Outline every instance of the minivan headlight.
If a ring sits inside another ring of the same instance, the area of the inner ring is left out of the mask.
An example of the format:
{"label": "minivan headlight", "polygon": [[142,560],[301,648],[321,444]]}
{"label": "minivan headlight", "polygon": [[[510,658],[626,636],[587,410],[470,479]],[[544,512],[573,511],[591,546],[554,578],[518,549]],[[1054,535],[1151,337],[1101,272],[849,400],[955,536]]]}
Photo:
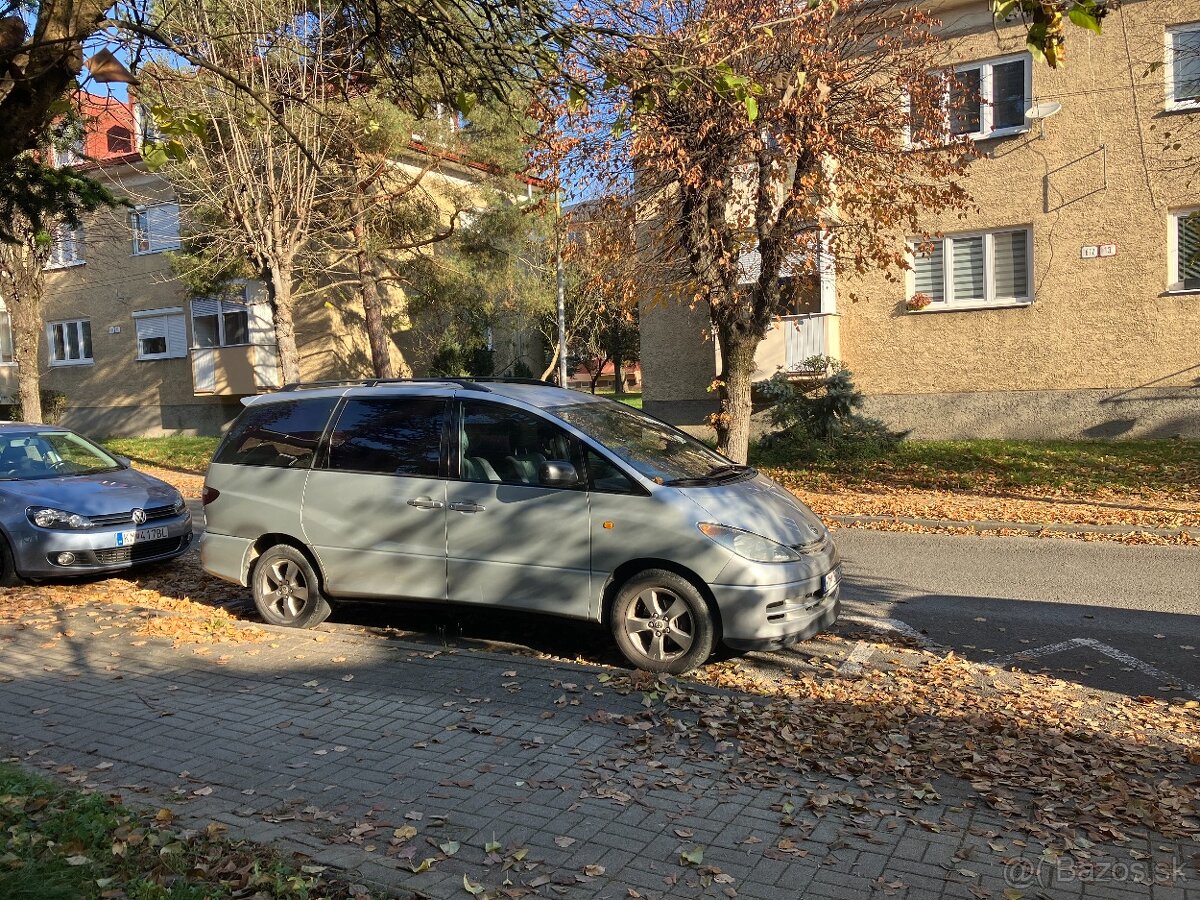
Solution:
{"label": "minivan headlight", "polygon": [[38,527],[45,528],[79,529],[92,527],[93,523],[87,518],[78,514],[52,508],[38,507],[31,507],[27,512],[29,520]]}
{"label": "minivan headlight", "polygon": [[796,551],[787,546],[757,534],[728,526],[702,522],[698,527],[703,534],[741,557],[755,562],[778,563],[798,561],[802,558]]}

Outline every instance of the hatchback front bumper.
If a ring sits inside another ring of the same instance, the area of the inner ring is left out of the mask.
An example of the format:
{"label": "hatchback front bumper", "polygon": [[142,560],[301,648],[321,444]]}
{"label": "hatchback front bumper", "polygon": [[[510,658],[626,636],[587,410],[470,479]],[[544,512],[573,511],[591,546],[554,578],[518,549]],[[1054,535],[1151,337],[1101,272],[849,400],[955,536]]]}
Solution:
{"label": "hatchback front bumper", "polygon": [[[192,518],[186,509],[181,515],[167,519],[155,520],[143,528],[166,528],[166,537],[122,546],[118,546],[118,533],[136,530],[131,524],[77,531],[29,528],[11,541],[16,571],[24,578],[61,578],[120,571],[142,564],[165,560],[181,554],[191,547],[193,541]],[[75,558],[69,565],[56,562],[59,553],[72,553]]]}

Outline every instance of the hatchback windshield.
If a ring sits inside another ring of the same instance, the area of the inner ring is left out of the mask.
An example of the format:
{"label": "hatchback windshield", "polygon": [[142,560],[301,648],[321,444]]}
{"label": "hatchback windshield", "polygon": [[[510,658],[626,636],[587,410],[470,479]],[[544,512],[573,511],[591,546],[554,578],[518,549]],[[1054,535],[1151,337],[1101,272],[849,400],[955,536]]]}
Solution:
{"label": "hatchback windshield", "polygon": [[616,402],[587,402],[554,407],[549,411],[594,439],[642,474],[660,483],[681,483],[707,481],[720,477],[728,477],[749,471],[746,467],[737,466],[699,441],[641,412]]}
{"label": "hatchback windshield", "polygon": [[118,470],[124,468],[117,460],[83,438],[70,431],[44,431],[0,432],[0,480],[28,480],[88,474]]}

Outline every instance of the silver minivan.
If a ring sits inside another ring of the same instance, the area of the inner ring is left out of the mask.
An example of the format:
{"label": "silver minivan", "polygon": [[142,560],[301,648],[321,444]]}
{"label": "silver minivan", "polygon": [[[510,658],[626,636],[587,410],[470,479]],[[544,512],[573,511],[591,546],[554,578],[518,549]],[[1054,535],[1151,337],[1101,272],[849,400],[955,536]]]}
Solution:
{"label": "silver minivan", "polygon": [[797,498],[752,468],[735,464],[685,433],[624,404],[531,381],[511,379],[445,379],[301,385],[250,399],[214,455],[203,494],[207,523],[201,542],[202,565],[212,574],[251,588],[258,611],[268,623],[310,628],[329,616],[331,600],[368,598],[470,604],[564,616],[606,624],[628,662],[647,671],[681,673],[703,663],[720,643],[736,650],[778,648],[806,639],[835,621],[839,608],[839,559],[827,529]]}

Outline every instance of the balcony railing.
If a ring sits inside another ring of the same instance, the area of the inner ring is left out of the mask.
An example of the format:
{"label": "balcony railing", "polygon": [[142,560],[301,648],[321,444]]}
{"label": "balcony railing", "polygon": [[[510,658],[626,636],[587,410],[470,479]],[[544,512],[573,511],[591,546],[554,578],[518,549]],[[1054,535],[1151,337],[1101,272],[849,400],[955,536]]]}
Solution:
{"label": "balcony railing", "polygon": [[194,348],[190,350],[194,395],[239,396],[250,395],[281,386],[282,382],[278,359],[278,350],[275,344],[248,344],[226,347]]}
{"label": "balcony railing", "polygon": [[824,369],[824,364],[814,365],[812,360],[829,356],[828,324],[833,315],[829,313],[815,313],[780,317],[778,326],[784,330],[784,339],[785,349],[783,370],[789,374],[817,374]]}

